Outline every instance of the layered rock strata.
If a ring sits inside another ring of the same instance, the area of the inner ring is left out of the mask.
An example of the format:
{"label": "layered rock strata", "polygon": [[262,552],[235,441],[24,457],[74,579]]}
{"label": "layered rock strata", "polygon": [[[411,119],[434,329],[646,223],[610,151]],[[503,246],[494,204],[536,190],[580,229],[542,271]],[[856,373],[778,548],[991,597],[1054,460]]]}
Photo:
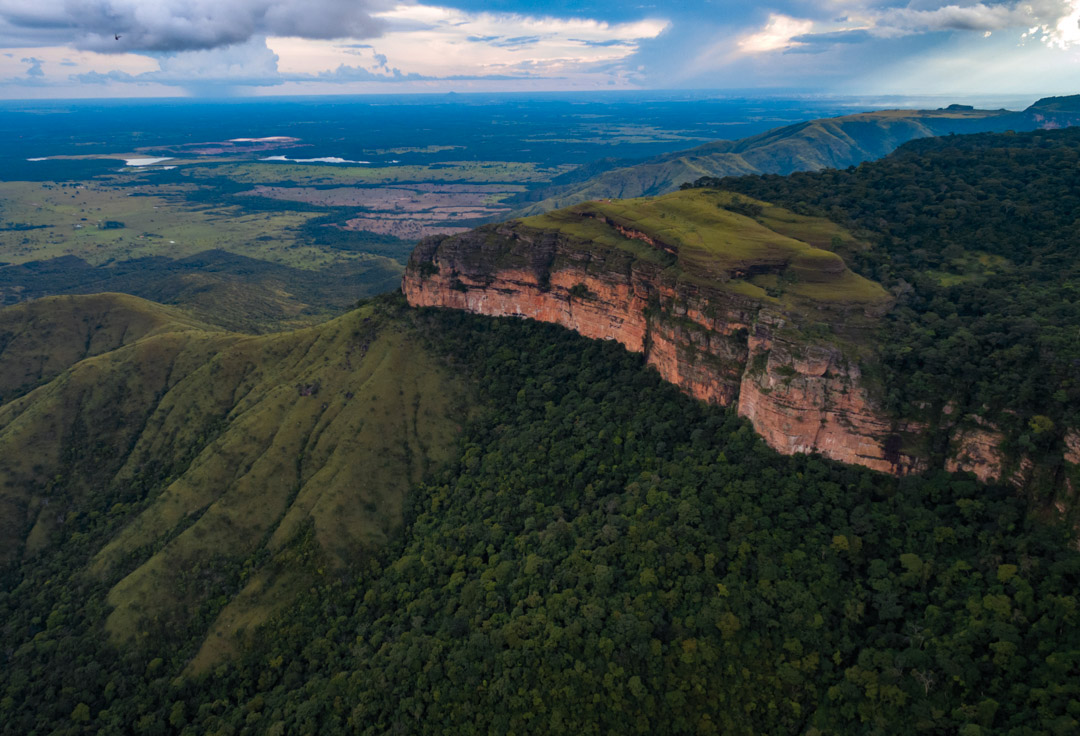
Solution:
{"label": "layered rock strata", "polygon": [[864,383],[858,361],[828,340],[808,341],[790,322],[792,317],[763,301],[719,285],[707,285],[679,277],[663,263],[640,259],[614,249],[587,248],[558,233],[508,225],[484,227],[466,234],[423,240],[414,251],[403,281],[403,291],[413,306],[450,307],[484,315],[525,317],[559,324],[592,339],[616,340],[630,350],[641,353],[663,378],[701,400],[723,405],[736,404],[739,414],[748,418],[767,443],[782,453],[816,452],[833,459],[895,474],[922,470],[926,463],[903,450],[904,435],[915,428],[899,425],[887,416]]}
{"label": "layered rock strata", "polygon": [[735,407],[772,447],[785,454],[811,453],[897,475],[928,469],[938,447],[934,465],[952,472],[972,472],[983,482],[1006,481],[1020,487],[1036,484],[1070,488],[1080,483],[1080,432],[1069,428],[1062,439],[1062,463],[1038,469],[1030,458],[1007,450],[1003,431],[980,416],[958,414],[956,406],[918,408],[919,420],[900,421],[884,410],[884,386],[866,378],[866,366],[877,366],[877,319],[891,307],[891,298],[882,288],[851,273],[839,256],[820,247],[830,231],[834,248],[852,247],[853,237],[830,223],[714,192],[699,191],[631,201],[598,201],[541,217],[487,226],[465,233],[424,239],[415,249],[403,279],[403,290],[413,306],[451,307],[489,316],[518,316],[556,323],[593,339],[614,340],[640,354],[668,381],[701,400]]}

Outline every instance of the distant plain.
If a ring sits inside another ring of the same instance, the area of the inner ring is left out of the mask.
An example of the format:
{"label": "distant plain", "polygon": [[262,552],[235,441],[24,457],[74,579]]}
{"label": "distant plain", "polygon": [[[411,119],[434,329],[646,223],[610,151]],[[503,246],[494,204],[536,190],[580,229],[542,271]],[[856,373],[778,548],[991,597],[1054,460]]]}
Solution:
{"label": "distant plain", "polygon": [[421,237],[502,219],[535,188],[583,179],[605,169],[721,138],[740,138],[792,122],[850,111],[850,103],[725,99],[674,95],[443,96],[330,98],[263,101],[3,103],[0,144],[0,305],[52,294],[119,290],[185,307],[201,318],[229,328],[260,332],[322,321],[360,298],[394,288],[413,244]]}

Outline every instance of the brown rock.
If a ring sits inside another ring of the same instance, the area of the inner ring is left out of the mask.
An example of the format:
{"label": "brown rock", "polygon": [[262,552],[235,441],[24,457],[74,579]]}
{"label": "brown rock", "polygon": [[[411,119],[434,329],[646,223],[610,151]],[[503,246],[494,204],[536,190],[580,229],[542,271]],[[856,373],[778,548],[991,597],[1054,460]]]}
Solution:
{"label": "brown rock", "polygon": [[1004,438],[1001,433],[992,428],[966,427],[957,430],[953,433],[950,444],[951,457],[946,460],[944,468],[950,472],[973,472],[982,482],[989,482],[1001,478],[1005,458],[1000,448]]}
{"label": "brown rock", "polygon": [[586,251],[554,236],[503,227],[421,242],[403,279],[403,290],[412,305],[449,307],[492,316],[518,316],[556,323],[591,338],[616,340],[629,350],[646,353],[646,360],[667,380],[699,399],[722,405],[734,404],[771,446],[783,453],[816,452],[840,461],[864,465],[884,472],[903,473],[923,468],[922,460],[902,454],[897,429],[860,384],[860,370],[830,345],[799,344],[782,334],[789,321],[784,315],[748,297],[696,284],[666,280],[659,265],[636,261],[621,262],[609,254]]}
{"label": "brown rock", "polygon": [[1065,461],[1075,465],[1080,465],[1080,430],[1069,430],[1066,434],[1064,439],[1066,448],[1064,456]]}
{"label": "brown rock", "polygon": [[[661,266],[617,250],[581,246],[556,233],[529,229],[519,224],[484,227],[462,235],[438,236],[420,241],[403,279],[403,290],[411,305],[449,307],[492,316],[517,316],[555,323],[594,339],[615,340],[633,352],[642,352],[663,378],[697,398],[720,405],[735,405],[771,447],[785,454],[817,452],[832,459],[898,475],[926,470],[927,460],[905,450],[906,439],[925,431],[924,424],[890,418],[862,375],[858,359],[844,352],[845,341],[810,340],[796,328],[797,316],[772,303],[714,285],[674,277]],[[980,426],[968,416],[963,429],[954,431],[946,470],[974,472],[983,482],[1000,478],[1005,470],[1001,433],[988,423]],[[1080,462],[1080,432],[1071,432],[1069,462]],[[834,317],[843,327],[844,313]]]}

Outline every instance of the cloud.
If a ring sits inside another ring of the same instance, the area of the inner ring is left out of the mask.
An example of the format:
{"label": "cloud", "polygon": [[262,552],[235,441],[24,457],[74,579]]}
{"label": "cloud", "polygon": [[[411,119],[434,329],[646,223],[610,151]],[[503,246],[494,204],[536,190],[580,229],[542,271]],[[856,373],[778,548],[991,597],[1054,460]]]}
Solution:
{"label": "cloud", "polygon": [[342,65],[335,69],[320,72],[314,75],[302,74],[282,75],[281,81],[297,82],[314,81],[340,83],[363,82],[406,82],[504,80],[517,80],[533,78],[527,75],[509,75],[497,74],[475,75],[459,74],[443,76],[429,76],[415,73],[404,73],[398,68],[388,69],[386,73],[378,73],[362,67]]}
{"label": "cloud", "polygon": [[812,29],[814,25],[813,21],[774,13],[769,15],[766,25],[758,32],[746,35],[738,40],[737,45],[741,52],[751,54],[768,52],[786,49],[792,46],[794,38],[808,34]]}
{"label": "cloud", "polygon": [[341,64],[337,68],[310,73],[282,73],[278,66],[279,56],[266,46],[264,39],[255,38],[246,43],[223,48],[166,55],[159,59],[159,69],[135,74],[120,70],[103,72],[93,71],[69,76],[70,81],[93,85],[129,84],[138,85],[162,85],[182,87],[196,94],[224,95],[239,87],[271,87],[291,82],[344,84],[360,82],[393,83],[442,81],[523,79],[528,76],[486,74],[434,76],[405,72],[387,66],[385,56],[374,53],[375,69]]}
{"label": "cloud", "polygon": [[598,41],[583,39],[569,39],[572,41],[583,44],[585,46],[599,48],[620,46],[625,47],[630,45],[630,42],[620,39],[613,39]]}
{"label": "cloud", "polygon": [[492,45],[499,47],[510,48],[528,46],[538,44],[541,40],[541,36],[520,36],[518,37],[491,40]]}
{"label": "cloud", "polygon": [[863,43],[875,39],[885,39],[945,32],[974,32],[987,38],[995,31],[1015,30],[1021,39],[1035,38],[1052,47],[1063,48],[1080,44],[1080,0],[1024,0],[1013,2],[976,2],[958,3],[912,2],[902,7],[880,7],[872,0],[856,0],[845,4],[846,14],[840,18],[821,19],[799,18],[772,12],[763,27],[737,38],[737,48],[744,54],[775,52],[819,53],[839,44]]}
{"label": "cloud", "polygon": [[1067,12],[1061,14],[1057,19],[1043,24],[1039,30],[1043,43],[1052,48],[1066,49],[1075,46],[1080,46],[1080,0],[1072,0],[1071,7],[1066,8]]}
{"label": "cloud", "polygon": [[0,18],[16,28],[30,30],[41,44],[69,44],[77,48],[105,53],[140,52],[170,52],[213,49],[243,44],[254,38],[270,35],[322,39],[378,37],[387,27],[387,22],[374,15],[397,5],[393,0],[0,0]]}
{"label": "cloud", "polygon": [[561,18],[485,12],[472,13],[446,7],[419,5],[400,5],[377,16],[387,22],[387,31],[371,46],[370,55],[358,53],[355,45],[294,38],[271,38],[268,42],[280,58],[283,75],[307,74],[316,76],[322,71],[358,67],[383,77],[394,67],[425,81],[500,79],[590,79],[589,85],[606,83],[608,78],[622,73],[617,67],[627,63],[644,40],[654,39],[670,25],[667,20],[649,19],[614,24],[587,18]]}
{"label": "cloud", "polygon": [[278,85],[283,81],[278,71],[278,57],[265,45],[265,39],[254,38],[245,43],[221,48],[164,55],[158,59],[159,69],[135,74],[117,70],[103,72],[93,71],[81,74],[70,75],[69,80],[85,84],[160,84],[183,87],[195,93],[211,91],[215,94],[222,94],[237,86],[257,87]]}
{"label": "cloud", "polygon": [[44,77],[44,72],[42,68],[43,60],[33,57],[29,57],[27,58],[22,58],[20,63],[26,63],[31,65],[26,72],[26,77],[37,78]]}
{"label": "cloud", "polygon": [[585,17],[557,17],[495,12],[474,12],[401,0],[0,0],[0,46],[17,47],[26,58],[32,53],[47,60],[42,84],[57,86],[73,84],[128,86],[135,88],[181,87],[197,94],[204,90],[223,95],[233,88],[288,85],[290,91],[307,83],[336,85],[395,82],[404,92],[411,84],[430,90],[432,83],[451,81],[571,79],[593,87],[614,78],[625,87],[628,72],[622,66],[645,40],[654,39],[670,25],[669,21],[649,18],[616,23]]}
{"label": "cloud", "polygon": [[[997,4],[985,4],[980,2],[968,5],[949,4],[929,9],[907,7],[887,10],[876,19],[875,27],[881,35],[917,33],[950,30],[981,32],[1025,27],[1037,19],[1038,10],[1031,3]],[[1059,10],[1061,3],[1041,3],[1049,9],[1057,4]]]}
{"label": "cloud", "polygon": [[792,37],[791,42],[795,44],[808,44],[812,45],[821,44],[825,45],[862,43],[873,39],[875,36],[867,29],[846,30],[806,34]]}

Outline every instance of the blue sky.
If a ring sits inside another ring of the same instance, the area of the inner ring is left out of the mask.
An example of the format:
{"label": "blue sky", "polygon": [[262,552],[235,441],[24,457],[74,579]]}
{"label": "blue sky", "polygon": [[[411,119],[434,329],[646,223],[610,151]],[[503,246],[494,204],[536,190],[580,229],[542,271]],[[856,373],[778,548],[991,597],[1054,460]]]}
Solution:
{"label": "blue sky", "polygon": [[0,98],[309,94],[630,89],[733,89],[851,95],[1037,95],[1080,93],[1080,0],[971,1],[967,0],[782,0],[759,3],[713,0],[666,2],[458,0],[436,3],[389,0],[0,0]]}

